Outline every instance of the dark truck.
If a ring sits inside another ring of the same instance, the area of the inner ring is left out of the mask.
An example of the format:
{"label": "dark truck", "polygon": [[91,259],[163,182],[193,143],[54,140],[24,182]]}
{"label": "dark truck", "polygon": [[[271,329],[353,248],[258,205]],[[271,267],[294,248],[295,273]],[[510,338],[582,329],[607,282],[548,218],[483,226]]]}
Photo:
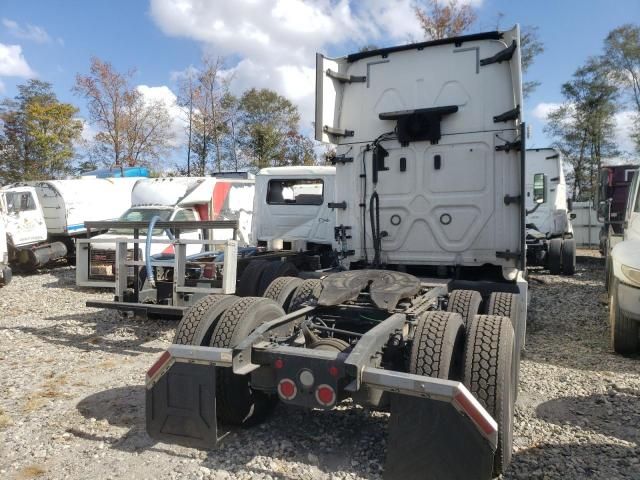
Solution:
{"label": "dark truck", "polygon": [[[511,29],[362,52],[333,60],[317,55],[316,92],[316,139],[335,144],[336,186],[334,202],[337,267],[318,278],[279,277],[272,281],[262,296],[208,295],[185,312],[173,342],[148,371],[146,378],[146,422],[149,435],[158,440],[202,448],[215,447],[221,431],[233,426],[248,427],[266,419],[278,401],[290,405],[329,411],[345,399],[390,412],[385,479],[486,479],[503,473],[511,461],[514,403],[517,392],[520,352],[524,344],[527,306],[525,223],[525,127],[521,120],[522,102],[519,27]],[[264,265],[255,267],[256,282],[268,269]]]}

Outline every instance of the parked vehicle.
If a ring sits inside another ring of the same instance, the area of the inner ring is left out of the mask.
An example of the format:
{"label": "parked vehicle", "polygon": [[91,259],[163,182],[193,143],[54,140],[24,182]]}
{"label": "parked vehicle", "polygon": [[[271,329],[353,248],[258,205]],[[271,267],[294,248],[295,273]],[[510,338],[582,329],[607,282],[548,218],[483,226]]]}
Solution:
{"label": "parked vehicle", "polygon": [[[252,246],[242,246],[238,249],[236,271],[238,275],[238,291],[245,295],[260,295],[272,281],[281,276],[326,269],[337,265],[337,257],[334,251],[335,241],[335,211],[330,206],[333,200],[335,183],[335,167],[327,166],[274,167],[262,169],[255,177],[255,191],[251,229]],[[116,302],[90,301],[89,306],[132,311],[142,314],[160,314],[164,316],[181,317],[184,310],[205,296],[206,292],[188,292],[184,295],[177,295],[174,288],[177,280],[173,255],[174,245],[160,242],[161,234],[161,230],[154,237],[151,251],[155,253],[150,263],[155,279],[154,283],[145,278],[137,292],[125,284],[119,289],[114,281]],[[188,286],[217,286],[222,281],[224,266],[229,261],[223,252],[215,250],[200,252],[200,245],[187,245],[182,257],[177,259],[178,265],[186,265],[183,282]],[[280,263],[283,259],[287,265],[276,266],[267,274],[256,278],[254,263],[250,269],[246,269],[252,260],[263,262],[270,261]],[[123,258],[114,262],[113,272],[129,268],[126,264],[132,258]],[[197,221],[190,228],[200,232]],[[161,249],[169,249],[169,255],[162,254]],[[190,252],[188,247],[196,247],[197,253]],[[85,281],[77,281],[83,286]],[[149,222],[148,218],[141,221]]]}
{"label": "parked vehicle", "polygon": [[[144,179],[137,182],[131,193],[130,202],[131,207],[120,216],[119,222],[144,222],[147,226],[155,218],[160,221],[196,222],[202,220],[238,220],[238,239],[241,245],[248,245],[251,228],[254,188],[253,180],[231,178],[219,179],[215,177],[171,177]],[[134,239],[134,230],[114,225],[110,230],[87,241],[81,243],[76,271],[76,285],[83,287],[100,287],[113,288],[115,279],[116,245],[118,239]],[[153,241],[149,254],[153,256],[162,255],[174,255],[173,245]],[[207,233],[195,227],[180,232],[183,240],[205,240]],[[212,230],[210,240],[220,240],[233,237],[233,230]],[[174,235],[170,230],[154,229],[151,237],[156,240],[168,239]],[[187,245],[186,255],[193,255],[203,252],[203,243],[194,243]],[[138,245],[139,253],[137,259],[144,260],[146,253],[143,249],[143,245]],[[128,247],[128,257],[131,261],[134,256],[134,244]],[[139,232],[140,238],[145,239],[148,231],[142,228]]]}
{"label": "parked vehicle", "polygon": [[598,212],[598,220],[603,223],[600,233],[600,253],[606,257],[615,244],[622,239],[624,227],[624,221],[629,193],[629,189],[639,165],[627,165],[604,166],[600,172],[597,196]]}
{"label": "parked vehicle", "polygon": [[640,341],[639,337],[640,327],[640,176],[636,175],[630,187],[624,217],[622,239],[610,250],[608,266],[609,307],[610,311],[611,341],[614,351],[621,354],[628,354],[640,351]]}
{"label": "parked vehicle", "polygon": [[[331,410],[344,398],[390,411],[385,478],[398,479],[437,478],[482,479],[503,473],[511,459],[514,399],[517,392],[518,364],[525,331],[527,297],[525,237],[525,131],[520,115],[522,104],[519,28],[504,32],[492,32],[363,52],[336,59],[317,56],[316,87],[316,139],[336,145],[335,229],[336,253],[341,266],[319,278],[277,277],[261,296],[209,295],[188,310],[178,326],[174,343],[147,372],[146,395],[147,432],[155,439],[209,448],[218,442],[218,425],[254,425],[269,415],[278,399],[285,404]],[[258,280],[275,266],[257,261],[252,273]]]}
{"label": "parked vehicle", "polygon": [[561,154],[557,150],[550,148],[530,149],[526,151],[526,195],[525,199],[527,230],[527,264],[531,266],[543,266],[553,274],[574,275],[576,266],[576,247],[571,220],[576,217],[571,212],[571,200],[567,198],[567,192]]}
{"label": "parked vehicle", "polygon": [[73,263],[75,259],[75,240],[88,234],[83,221],[116,219],[130,206],[130,194],[137,178],[107,179],[82,178],[71,180],[59,180],[32,182],[17,184],[0,189],[0,194],[3,198],[2,216],[6,229],[10,262],[21,269],[30,270],[58,259],[67,258]]}

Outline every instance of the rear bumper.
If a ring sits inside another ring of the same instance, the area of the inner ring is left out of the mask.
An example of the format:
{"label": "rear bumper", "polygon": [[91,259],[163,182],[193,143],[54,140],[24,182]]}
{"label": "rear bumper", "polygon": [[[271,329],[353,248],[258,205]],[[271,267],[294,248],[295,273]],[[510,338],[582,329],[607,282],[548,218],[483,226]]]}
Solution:
{"label": "rear bumper", "polygon": [[[359,387],[354,379],[344,373],[344,368],[339,368],[343,381],[338,380],[337,384],[347,385],[341,390],[341,397],[347,396],[364,387],[370,390],[379,390],[392,394],[392,410],[394,398],[411,397],[422,403],[438,403],[437,408],[444,408],[448,417],[454,416],[466,426],[465,430],[473,430],[476,441],[480,440],[493,453],[496,449],[498,437],[498,424],[461,382],[422,376],[370,367],[364,367],[361,372]],[[181,369],[176,377],[184,389],[185,376],[189,376],[188,366],[192,366],[194,375],[200,378],[195,383],[201,383],[203,377],[209,381],[215,377],[215,368],[231,368],[237,373],[234,367],[234,350],[229,348],[218,348],[175,344],[170,346],[147,373],[146,381],[147,401],[147,426],[150,434],[156,433],[159,438],[167,440],[167,435],[162,435],[162,425],[167,424],[164,412],[159,412],[157,408],[149,410],[149,405],[157,405],[154,397],[166,398],[171,396],[165,390],[171,389],[170,380],[172,369]],[[258,356],[263,368],[274,369],[269,367],[284,358],[284,364],[293,359],[293,350],[301,350],[293,371],[299,372],[301,365],[310,368],[326,360],[327,364],[344,362],[344,358],[334,357],[328,352],[288,347],[274,347],[267,350],[261,347]],[[200,413],[203,409],[190,399],[188,403],[191,409]],[[288,401],[280,395],[281,402],[297,404],[296,402]],[[320,372],[312,371],[315,377],[320,378]],[[176,420],[169,422],[176,430]],[[287,375],[297,382],[296,375]],[[453,424],[445,427],[455,429]],[[319,404],[312,408],[322,408]],[[303,389],[302,385],[298,383],[298,388]],[[215,398],[215,391],[210,394]]]}

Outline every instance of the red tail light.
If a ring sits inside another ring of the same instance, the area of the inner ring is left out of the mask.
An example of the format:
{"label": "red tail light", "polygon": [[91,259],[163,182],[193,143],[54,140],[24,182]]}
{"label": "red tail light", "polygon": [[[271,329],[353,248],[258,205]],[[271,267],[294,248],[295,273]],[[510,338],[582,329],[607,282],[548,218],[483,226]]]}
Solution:
{"label": "red tail light", "polygon": [[334,390],[331,386],[324,384],[318,386],[315,393],[316,400],[322,405],[327,407],[333,405],[336,400],[336,395]]}
{"label": "red tail light", "polygon": [[168,246],[162,251],[162,254],[174,254],[175,252],[174,247],[172,244]]}
{"label": "red tail light", "polygon": [[274,364],[274,368],[278,369],[282,369],[284,367],[284,363],[282,359],[279,358],[275,360]]}
{"label": "red tail light", "polygon": [[277,388],[279,396],[286,400],[292,400],[297,394],[297,389],[296,385],[292,380],[288,379],[282,379],[279,383]]}
{"label": "red tail light", "polygon": [[329,369],[329,374],[333,377],[338,377],[339,373],[339,371],[337,367],[335,366],[331,366]]}

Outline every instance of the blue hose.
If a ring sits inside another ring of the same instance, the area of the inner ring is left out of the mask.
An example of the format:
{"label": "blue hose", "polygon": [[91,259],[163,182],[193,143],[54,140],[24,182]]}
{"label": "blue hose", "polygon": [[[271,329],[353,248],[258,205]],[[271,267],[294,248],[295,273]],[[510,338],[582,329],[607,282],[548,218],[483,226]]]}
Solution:
{"label": "blue hose", "polygon": [[[157,221],[162,220],[157,214],[151,218],[148,228],[145,243],[145,264],[147,276],[152,288],[156,287],[155,279],[152,268],[151,261],[151,245],[153,233],[153,230]],[[170,229],[165,229],[165,232],[172,242],[175,238]]]}

